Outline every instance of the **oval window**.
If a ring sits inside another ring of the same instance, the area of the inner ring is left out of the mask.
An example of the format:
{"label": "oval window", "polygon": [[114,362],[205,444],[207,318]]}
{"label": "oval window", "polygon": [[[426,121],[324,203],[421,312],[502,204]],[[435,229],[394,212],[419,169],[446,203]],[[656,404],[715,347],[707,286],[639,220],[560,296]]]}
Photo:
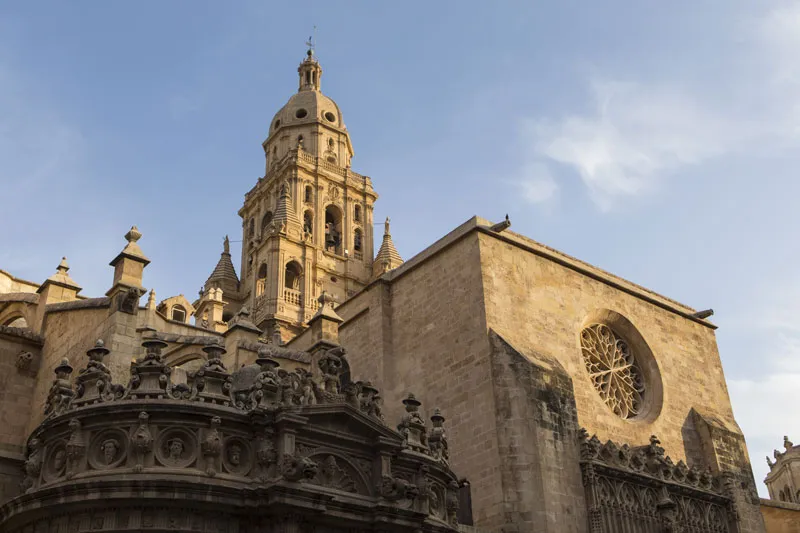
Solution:
{"label": "oval window", "polygon": [[306,117],[307,116],[307,112],[305,109],[301,108],[302,109],[298,109],[295,114],[296,118],[301,119]]}
{"label": "oval window", "polygon": [[324,114],[325,119],[331,122],[336,122],[336,116],[331,112],[329,111]]}
{"label": "oval window", "polygon": [[281,122],[280,120],[276,120],[274,124],[274,129],[276,129],[280,126]]}

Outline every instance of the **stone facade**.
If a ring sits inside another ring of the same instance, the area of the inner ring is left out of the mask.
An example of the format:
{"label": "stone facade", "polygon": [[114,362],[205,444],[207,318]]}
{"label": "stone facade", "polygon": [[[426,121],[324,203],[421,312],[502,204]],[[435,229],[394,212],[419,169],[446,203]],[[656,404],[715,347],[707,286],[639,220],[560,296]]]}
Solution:
{"label": "stone facade", "polygon": [[[404,402],[407,411],[396,431],[385,426],[377,389],[362,381],[341,382],[343,348],[337,347],[316,353],[321,377],[317,380],[306,370],[285,371],[272,355],[280,349],[261,349],[256,365],[244,366],[231,375],[221,361],[225,350],[219,342],[205,346],[205,361],[187,384],[174,382],[162,351],[168,345],[151,331],[143,342],[145,353],[131,364],[126,386],[115,384],[104,359],[111,353],[100,340],[87,353],[86,365],[75,376],[67,358],[58,365],[43,414],[47,417],[36,427],[27,442],[22,495],[0,506],[0,530],[15,533],[34,531],[139,531],[143,529],[216,532],[369,531],[378,523],[383,531],[448,532],[458,528],[460,483],[448,465],[448,445],[440,419],[435,416],[428,440],[428,426],[418,413],[419,405],[410,395]],[[86,499],[94,499],[98,505],[86,505]]]}
{"label": "stone facade", "polygon": [[[299,67],[299,90],[269,123],[265,174],[246,195],[241,211],[243,251],[238,275],[226,236],[219,261],[193,303],[180,294],[158,302],[152,288],[143,306],[148,259],[139,245],[142,234],[133,226],[122,251],[110,262],[115,269],[106,296],[85,298],[63,259],[54,274],[39,286],[0,271],[0,520],[22,532],[52,509],[52,521],[34,527],[91,529],[194,528],[177,522],[168,507],[142,497],[141,487],[151,487],[156,499],[178,491],[198,517],[200,531],[214,529],[219,518],[233,531],[251,531],[263,524],[242,519],[243,510],[283,502],[292,510],[282,524],[296,531],[295,505],[312,505],[317,527],[452,530],[473,523],[480,531],[763,533],[765,518],[788,515],[759,502],[741,429],[734,420],[709,312],[700,312],[510,231],[508,218],[495,224],[475,216],[404,264],[385,222],[383,241],[373,261],[372,207],[377,198],[370,179],[350,170],[353,147],[337,104],[319,91],[322,69],[311,52]],[[344,470],[358,489],[340,508],[324,489],[294,486],[275,466],[265,481],[252,469],[244,474],[213,443],[236,437],[239,451],[255,462],[253,446],[284,415],[286,432],[274,445],[301,453],[340,482]],[[154,443],[172,430],[192,451],[191,462],[170,463],[169,447],[134,450],[142,411]],[[69,483],[45,461],[72,438],[88,447],[77,456]],[[90,505],[76,515],[75,501],[105,486],[120,505],[108,509]],[[418,470],[421,461],[438,472],[437,507]],[[779,466],[769,475],[795,497],[800,486]],[[197,486],[211,486],[214,513],[200,503]],[[406,475],[380,488],[390,462]],[[65,491],[73,480],[85,481],[76,493]],[[400,421],[396,430],[383,426],[381,419]],[[137,391],[141,386],[153,387],[152,397]]]}
{"label": "stone facade", "polygon": [[770,470],[764,481],[768,489],[770,499],[761,499],[761,510],[767,529],[767,533],[781,533],[800,532],[800,446],[795,446],[788,436],[784,436],[783,446],[785,451],[774,450],[773,456],[774,460],[766,457]]}
{"label": "stone facade", "polygon": [[766,527],[767,533],[800,533],[800,504],[782,502],[770,499],[762,499],[761,510]]}

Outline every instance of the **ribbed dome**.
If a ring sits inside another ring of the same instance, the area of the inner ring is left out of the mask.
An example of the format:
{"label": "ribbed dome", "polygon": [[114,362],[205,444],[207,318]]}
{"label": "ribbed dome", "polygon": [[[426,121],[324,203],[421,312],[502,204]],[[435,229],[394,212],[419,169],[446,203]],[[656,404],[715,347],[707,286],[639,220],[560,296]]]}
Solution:
{"label": "ribbed dome", "polygon": [[292,96],[289,100],[275,115],[270,126],[270,135],[282,126],[314,122],[320,122],[336,128],[346,129],[339,107],[332,99],[326,96],[319,91],[300,91]]}

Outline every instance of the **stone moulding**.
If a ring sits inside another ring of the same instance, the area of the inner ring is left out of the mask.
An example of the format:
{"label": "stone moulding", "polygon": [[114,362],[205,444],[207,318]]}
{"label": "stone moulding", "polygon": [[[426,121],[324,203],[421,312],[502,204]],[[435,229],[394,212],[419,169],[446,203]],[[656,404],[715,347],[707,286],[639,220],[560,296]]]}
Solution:
{"label": "stone moulding", "polygon": [[[259,354],[257,374],[234,392],[232,378],[220,360],[225,348],[214,343],[203,348],[208,358],[190,386],[173,385],[162,355],[163,340],[145,339],[145,355],[131,364],[131,377],[126,387],[112,383],[102,359],[110,352],[99,343],[88,352],[88,362],[72,383],[70,362],[64,360],[57,368],[45,419],[28,439],[23,494],[0,507],[0,531],[14,533],[39,524],[44,512],[48,519],[46,530],[67,526],[91,516],[91,530],[122,531],[155,528],[189,531],[190,523],[177,523],[159,511],[168,499],[176,517],[213,509],[247,529],[268,516],[293,521],[292,516],[304,516],[304,520],[339,521],[348,527],[366,528],[379,521],[398,531],[452,532],[457,529],[458,481],[440,452],[447,445],[440,412],[433,415],[437,438],[433,451],[426,443],[424,423],[414,405],[411,438],[388,427],[382,419],[379,391],[366,382],[350,382],[342,392],[339,376],[344,349],[337,347],[320,357],[321,380],[315,381],[308,371],[286,372],[263,349]],[[99,504],[86,506],[87,498]]]}

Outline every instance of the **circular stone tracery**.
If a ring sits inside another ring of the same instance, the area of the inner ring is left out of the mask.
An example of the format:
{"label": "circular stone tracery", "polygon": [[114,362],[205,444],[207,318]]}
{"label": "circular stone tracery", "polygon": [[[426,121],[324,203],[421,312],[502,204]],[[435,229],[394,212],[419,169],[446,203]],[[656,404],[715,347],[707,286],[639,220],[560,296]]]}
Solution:
{"label": "circular stone tracery", "polygon": [[581,347],[587,371],[596,389],[604,401],[613,412],[622,418],[627,419],[635,418],[642,413],[645,391],[645,384],[642,372],[628,343],[607,326],[603,324],[594,324],[585,328],[581,333]]}

